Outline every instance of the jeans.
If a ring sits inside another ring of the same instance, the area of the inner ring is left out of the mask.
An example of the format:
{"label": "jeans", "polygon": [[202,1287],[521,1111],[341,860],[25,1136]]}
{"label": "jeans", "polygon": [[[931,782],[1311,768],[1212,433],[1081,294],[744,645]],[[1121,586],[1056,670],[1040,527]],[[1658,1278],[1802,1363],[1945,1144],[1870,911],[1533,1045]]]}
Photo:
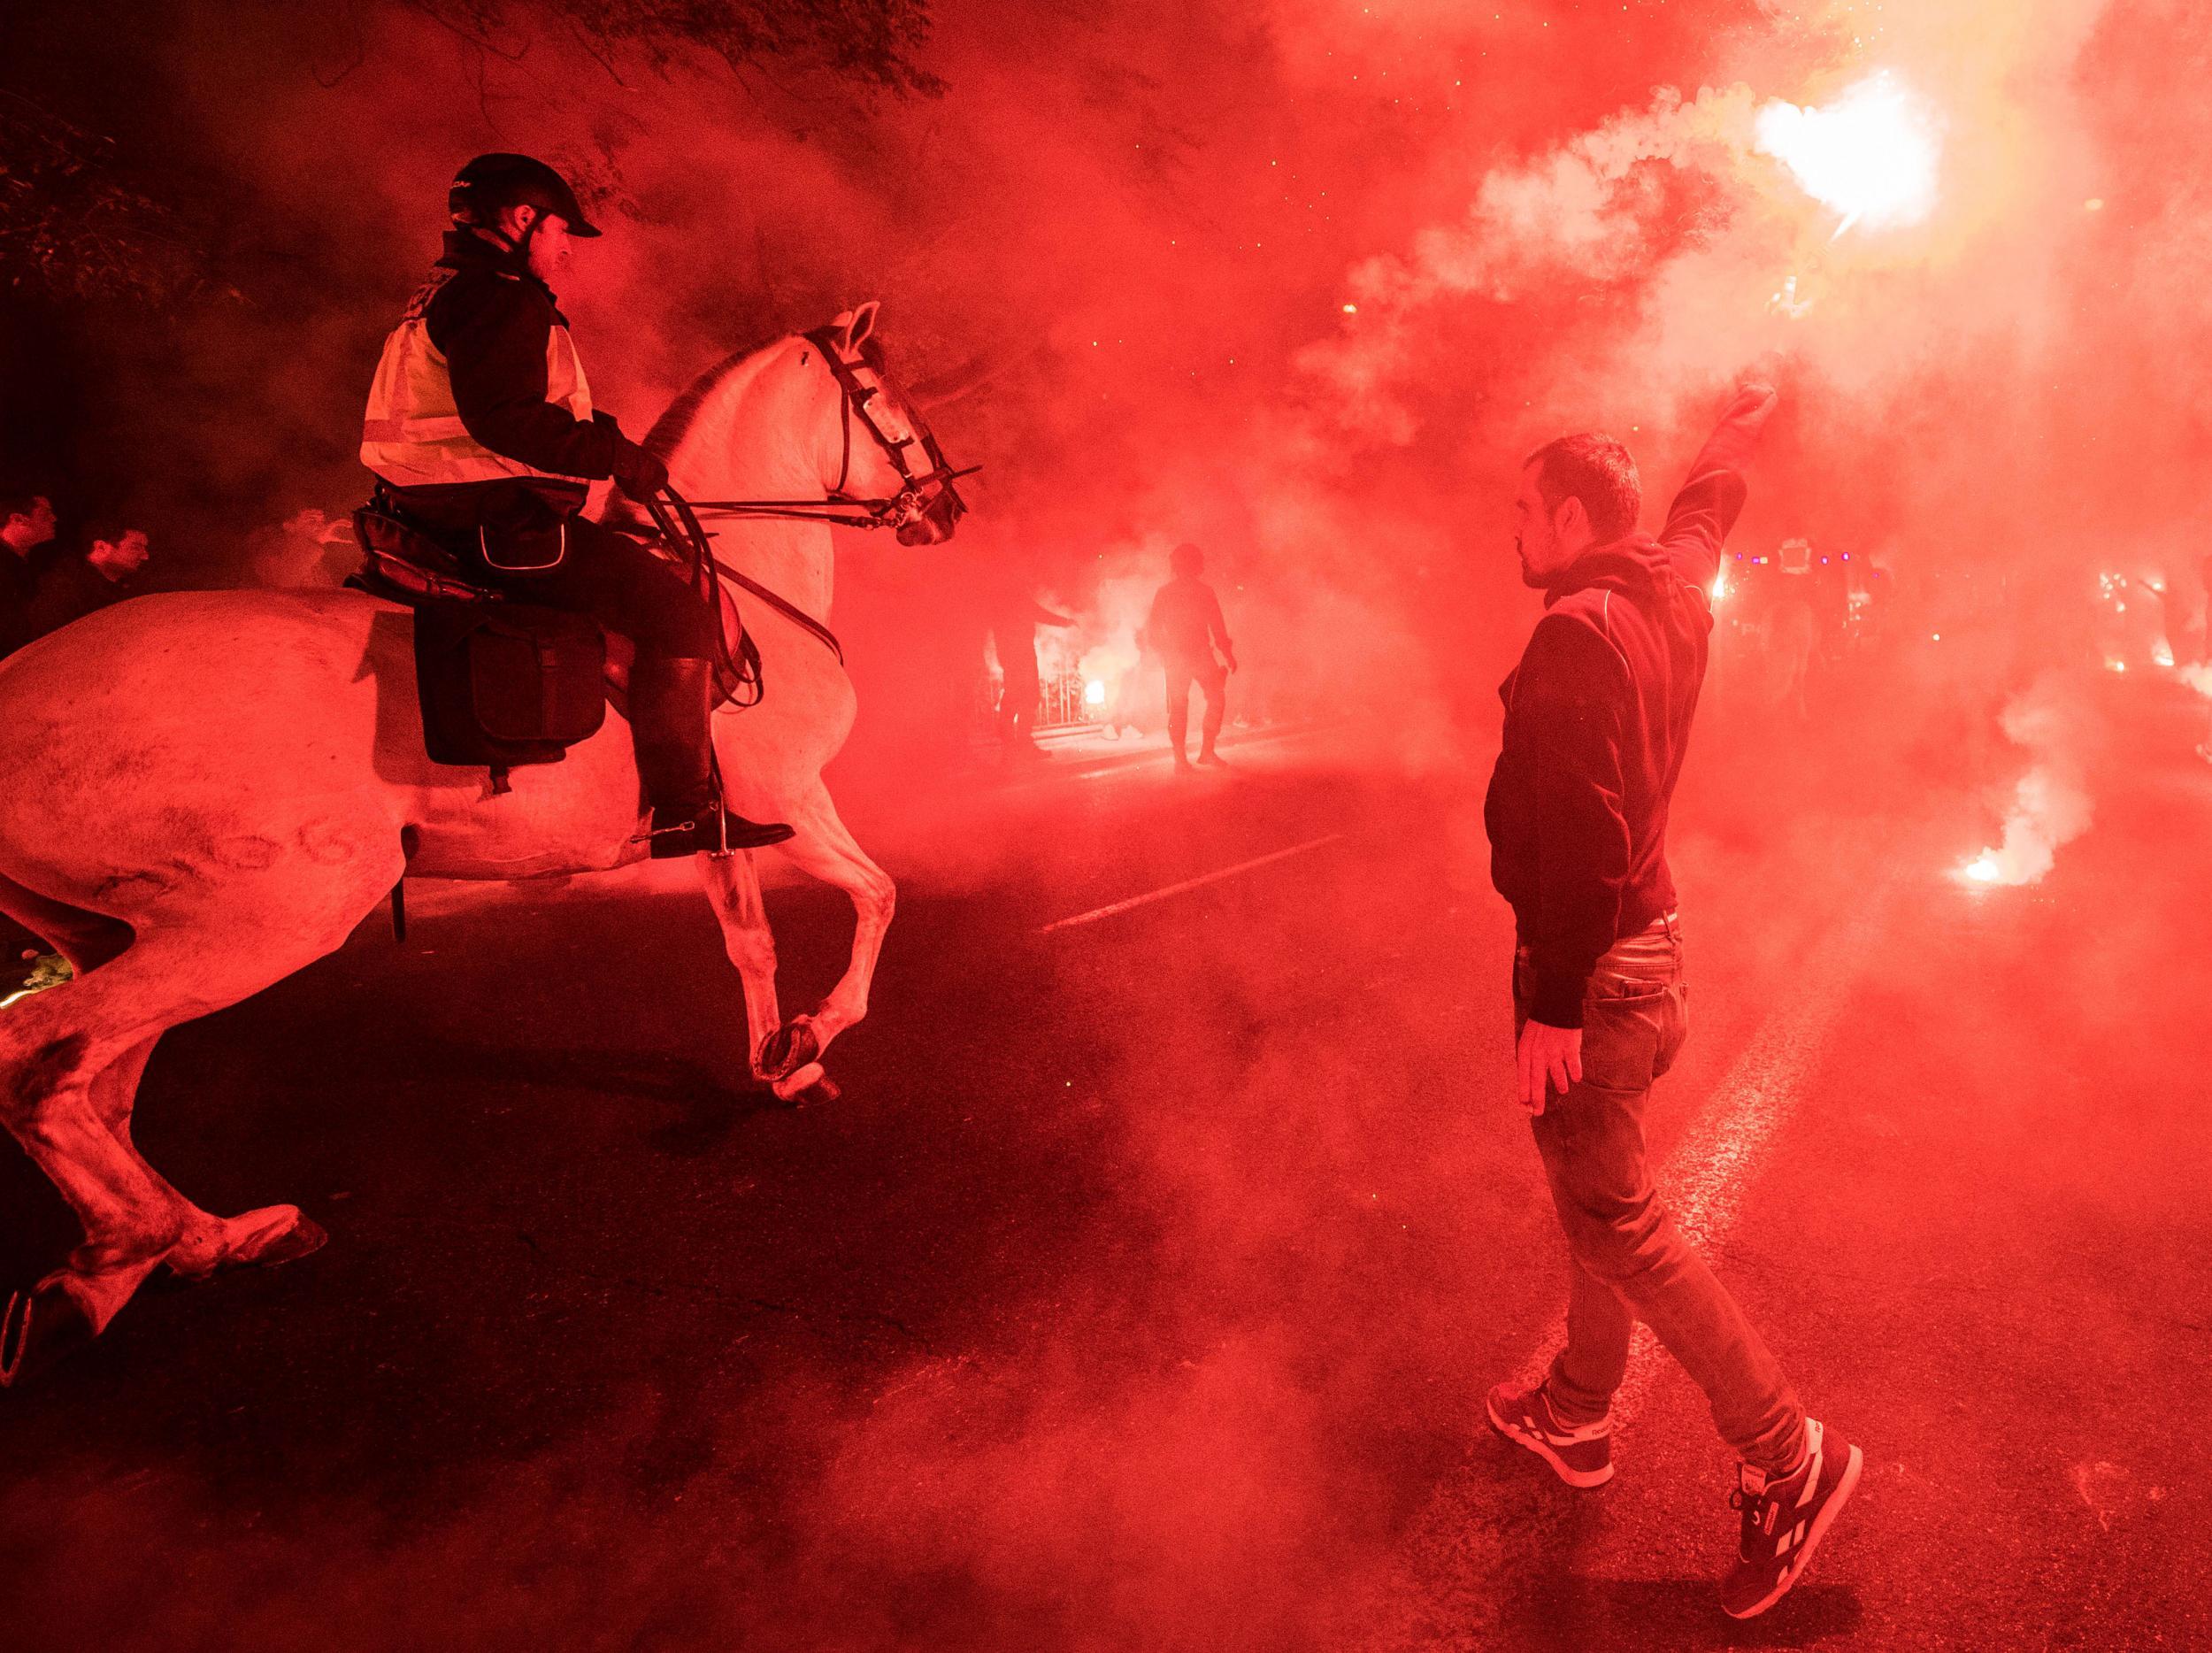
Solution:
{"label": "jeans", "polygon": [[[1763,1341],[1680,1230],[1651,1183],[1643,1120],[1653,1082],[1672,1065],[1687,1033],[1679,923],[1670,914],[1639,934],[1619,941],[1599,962],[1586,989],[1581,1057],[1584,1077],[1562,1096],[1554,1093],[1532,1126],[1571,1256],[1567,1342],[1545,1380],[1553,1411],[1563,1425],[1587,1424],[1605,1417],[1625,1372],[1633,1323],[1640,1319],[1705,1392],[1719,1434],[1747,1464],[1775,1475],[1793,1468],[1800,1450],[1804,1411]],[[1525,950],[1517,957],[1514,980],[1517,1034],[1526,1019],[1532,974]]]}
{"label": "jeans", "polygon": [[1202,727],[1202,753],[1212,751],[1223,721],[1227,671],[1220,662],[1210,658],[1202,661],[1164,660],[1167,716],[1171,748],[1179,756],[1186,749],[1190,695],[1194,680],[1203,688],[1206,701]]}

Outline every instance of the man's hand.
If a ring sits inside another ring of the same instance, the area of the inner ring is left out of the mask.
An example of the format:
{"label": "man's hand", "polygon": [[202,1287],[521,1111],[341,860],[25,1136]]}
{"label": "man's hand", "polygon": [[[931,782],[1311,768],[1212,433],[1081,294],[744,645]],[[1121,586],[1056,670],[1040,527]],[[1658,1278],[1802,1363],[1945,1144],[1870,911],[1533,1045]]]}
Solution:
{"label": "man's hand", "polygon": [[630,443],[620,456],[614,480],[625,495],[641,503],[650,499],[668,484],[669,474],[666,465],[660,458],[641,446]]}
{"label": "man's hand", "polygon": [[1740,387],[1724,417],[1729,419],[1747,419],[1763,427],[1778,404],[1778,393],[1771,384],[1758,377],[1755,377]]}
{"label": "man's hand", "polygon": [[1559,1028],[1530,1019],[1523,1026],[1517,1049],[1517,1100],[1532,1116],[1541,1116],[1548,1103],[1548,1084],[1563,1095],[1571,1083],[1583,1078],[1581,1057],[1582,1029]]}

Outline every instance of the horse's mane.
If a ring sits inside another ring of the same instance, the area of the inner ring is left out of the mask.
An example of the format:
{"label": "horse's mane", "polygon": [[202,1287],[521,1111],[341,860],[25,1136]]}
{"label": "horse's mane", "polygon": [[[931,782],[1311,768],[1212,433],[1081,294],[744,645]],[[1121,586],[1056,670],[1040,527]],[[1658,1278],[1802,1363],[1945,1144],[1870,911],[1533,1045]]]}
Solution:
{"label": "horse's mane", "polygon": [[779,330],[739,348],[699,375],[665,410],[645,437],[642,445],[665,461],[687,434],[705,404],[741,365],[788,335],[787,330]]}

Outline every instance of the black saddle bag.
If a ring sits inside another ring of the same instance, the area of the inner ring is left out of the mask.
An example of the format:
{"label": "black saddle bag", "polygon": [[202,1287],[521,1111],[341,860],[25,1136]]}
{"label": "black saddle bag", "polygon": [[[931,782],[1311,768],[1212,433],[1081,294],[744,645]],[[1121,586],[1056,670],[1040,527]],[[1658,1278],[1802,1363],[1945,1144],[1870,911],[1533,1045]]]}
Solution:
{"label": "black saddle bag", "polygon": [[605,638],[599,626],[590,618],[529,604],[431,602],[419,603],[413,616],[417,673],[427,754],[434,762],[503,770],[513,766],[558,761],[567,747],[595,734],[604,722]]}

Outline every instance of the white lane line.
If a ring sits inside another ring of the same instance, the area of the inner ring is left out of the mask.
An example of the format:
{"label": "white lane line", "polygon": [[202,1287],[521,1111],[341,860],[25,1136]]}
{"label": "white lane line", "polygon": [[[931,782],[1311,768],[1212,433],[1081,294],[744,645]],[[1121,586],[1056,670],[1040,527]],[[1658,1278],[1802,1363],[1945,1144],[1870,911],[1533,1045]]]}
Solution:
{"label": "white lane line", "polygon": [[1071,917],[1056,920],[1042,926],[1037,934],[1042,934],[1100,920],[1138,907],[1213,883],[1323,847],[1346,836],[1340,833],[1333,833]]}
{"label": "white lane line", "polygon": [[[1707,1257],[1732,1232],[1748,1188],[1756,1180],[1819,1066],[1828,1039],[1872,948],[1891,890],[1886,887],[1861,903],[1852,917],[1828,935],[1797,974],[1801,988],[1795,1002],[1763,1022],[1653,1180],[1679,1226]],[[1659,1346],[1647,1326],[1636,1326],[1628,1370],[1610,1414],[1617,1426],[1635,1415],[1655,1374]],[[1565,1341],[1563,1316],[1525,1368],[1525,1381],[1540,1380]]]}

